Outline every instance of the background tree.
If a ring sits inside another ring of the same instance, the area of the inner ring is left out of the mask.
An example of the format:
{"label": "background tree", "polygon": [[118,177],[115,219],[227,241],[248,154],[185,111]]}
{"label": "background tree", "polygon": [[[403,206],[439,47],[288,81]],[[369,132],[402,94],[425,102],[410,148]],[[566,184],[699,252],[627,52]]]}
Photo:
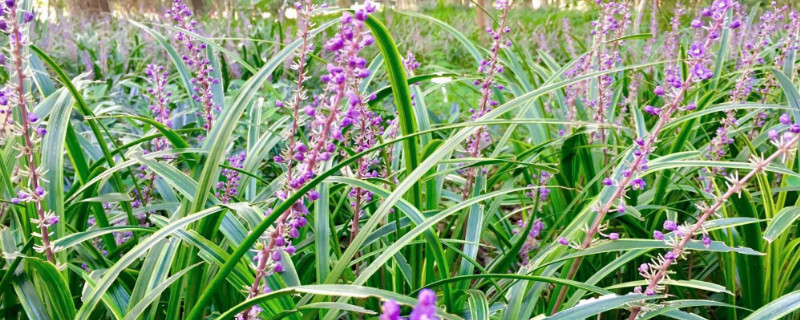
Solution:
{"label": "background tree", "polygon": [[191,2],[195,13],[198,14],[205,13],[206,11],[205,5],[205,1],[203,0],[192,0]]}
{"label": "background tree", "polygon": [[72,14],[81,15],[97,15],[110,12],[110,8],[108,0],[67,0],[68,9]]}

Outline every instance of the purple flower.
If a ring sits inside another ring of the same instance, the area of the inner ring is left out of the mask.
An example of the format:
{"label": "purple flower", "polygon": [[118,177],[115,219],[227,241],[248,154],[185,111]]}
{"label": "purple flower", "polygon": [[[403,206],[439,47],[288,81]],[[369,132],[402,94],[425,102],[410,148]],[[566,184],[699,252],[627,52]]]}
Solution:
{"label": "purple flower", "polygon": [[693,66],[692,71],[696,77],[702,80],[711,79],[709,78],[713,77],[713,73],[706,65],[702,63],[698,63]]}
{"label": "purple flower", "polygon": [[612,240],[618,240],[619,238],[619,234],[617,233],[610,233],[608,236],[609,239]]}
{"label": "purple flower", "polygon": [[662,109],[647,105],[642,109],[647,113],[653,115],[659,115]]}
{"label": "purple flower", "polygon": [[768,131],[768,135],[769,139],[773,140],[778,139],[779,134],[777,130],[773,129],[772,129]]}
{"label": "purple flower", "polygon": [[[228,203],[232,200],[232,197],[237,195],[238,193],[239,182],[241,178],[238,171],[225,168],[222,170],[222,174],[225,178],[225,182],[221,181],[217,184],[217,190],[216,196],[220,198],[220,200],[223,204]],[[229,166],[238,169],[242,169],[243,167],[247,152],[243,151],[229,157],[227,160]]]}
{"label": "purple flower", "polygon": [[418,68],[420,64],[417,61],[415,57],[410,50],[408,51],[405,59],[403,59],[403,63],[406,68],[407,71],[412,71]]}
{"label": "purple flower", "polygon": [[558,243],[565,246],[570,244],[569,243],[568,241],[565,237],[561,237],[558,239]]}
{"label": "purple flower", "polygon": [[708,249],[712,242],[711,238],[706,235],[704,235],[702,239],[703,246],[704,245]]}
{"label": "purple flower", "polygon": [[418,297],[418,301],[414,308],[409,316],[409,320],[437,320],[440,318],[435,315],[437,310],[436,305],[436,293],[432,290],[425,288],[420,291]]}
{"label": "purple flower", "polygon": [[[202,115],[204,122],[203,127],[208,135],[211,131],[215,114],[220,112],[221,107],[214,102],[212,85],[219,83],[219,79],[214,78],[212,75],[214,69],[206,55],[206,47],[205,43],[196,41],[188,34],[182,31],[178,31],[173,34],[175,40],[184,45],[185,51],[189,54],[182,57],[184,61],[194,73],[194,77],[189,82],[195,86],[191,88],[194,92],[192,98],[202,106]],[[197,22],[191,18],[192,13],[188,6],[181,0],[174,0],[171,8],[167,11],[166,15],[174,26],[193,33],[199,33],[200,31],[197,27]]]}
{"label": "purple flower", "polygon": [[657,240],[664,240],[664,235],[661,231],[657,230],[656,229],[653,233],[653,238]]}
{"label": "purple flower", "polygon": [[689,56],[693,58],[699,58],[704,57],[706,53],[706,49],[704,48],[704,44],[699,42],[696,42],[692,43],[688,52]]}
{"label": "purple flower", "polygon": [[[539,238],[542,232],[545,228],[545,224],[538,218],[533,221],[525,242],[520,250],[519,254],[523,259],[523,263],[527,263],[532,251],[538,249],[539,242]],[[524,227],[526,221],[520,220],[518,222],[519,229],[512,230],[516,233]]]}
{"label": "purple flower", "polygon": [[666,253],[664,257],[668,260],[675,260],[676,256],[672,251],[670,251]]}
{"label": "purple flower", "polygon": [[791,123],[791,117],[789,114],[785,113],[779,117],[779,122],[782,124],[786,125],[790,125]]}
{"label": "purple flower", "polygon": [[611,178],[608,177],[604,178],[604,179],[602,183],[607,186],[610,186],[614,184],[614,182]]}
{"label": "purple flower", "polygon": [[660,86],[656,86],[656,87],[653,92],[658,96],[663,96],[665,93],[664,89]]}
{"label": "purple flower", "polygon": [[400,320],[400,315],[401,309],[395,300],[389,300],[384,302],[382,306],[382,312],[378,320]]}
{"label": "purple flower", "polygon": [[634,190],[644,190],[646,184],[643,179],[639,178],[635,178],[631,183],[631,188]]}
{"label": "purple flower", "polygon": [[663,228],[668,231],[674,231],[678,229],[678,227],[677,223],[671,220],[666,220],[663,225]]}

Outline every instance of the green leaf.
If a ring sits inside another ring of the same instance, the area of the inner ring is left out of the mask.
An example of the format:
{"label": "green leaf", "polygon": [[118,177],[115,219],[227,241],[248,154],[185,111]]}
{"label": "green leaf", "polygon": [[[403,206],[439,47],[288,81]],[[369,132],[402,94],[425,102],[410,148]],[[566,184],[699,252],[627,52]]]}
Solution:
{"label": "green leaf", "polygon": [[36,258],[25,258],[26,267],[29,268],[29,274],[34,275],[34,279],[39,280],[34,282],[38,284],[37,288],[43,288],[49,299],[46,299],[48,309],[54,319],[73,319],[76,313],[76,309],[68,286],[65,280],[53,264],[41,260]]}
{"label": "green leaf", "polygon": [[[670,286],[677,286],[698,289],[711,292],[722,293],[733,295],[733,293],[728,290],[723,286],[705,281],[691,279],[689,280],[680,280],[666,279],[659,283]],[[609,290],[642,286],[646,287],[649,283],[647,280],[637,280],[613,285],[605,288]]]}
{"label": "green leaf", "polygon": [[[325,284],[321,285],[307,285],[276,290],[266,294],[257,296],[251,299],[241,303],[231,309],[226,311],[216,319],[231,319],[236,314],[241,312],[253,305],[284,296],[301,293],[322,296],[338,296],[352,298],[368,298],[372,297],[384,300],[395,300],[397,303],[408,306],[412,306],[418,303],[416,299],[398,294],[393,292],[374,288],[352,285],[334,285]],[[449,314],[437,309],[436,315],[445,319],[457,320],[462,318]]]}
{"label": "green leaf", "polygon": [[[47,195],[44,199],[47,208],[63,221],[67,221],[64,209],[64,162],[65,144],[68,126],[74,100],[67,91],[61,91],[49,117],[46,128],[47,132],[41,144],[41,166],[44,171],[43,178],[49,182],[44,185]],[[56,224],[55,233],[56,238],[64,237],[65,232],[64,224]],[[66,255],[57,255],[59,263],[66,263]]]}
{"label": "green leaf", "polygon": [[165,238],[177,230],[181,229],[190,223],[201,219],[219,211],[220,207],[213,207],[177,220],[162,228],[147,238],[143,240],[129,251],[116,263],[109,269],[105,273],[86,297],[82,306],[78,311],[75,319],[89,319],[92,311],[100,299],[115,281],[121,272],[145,253],[160,240]]}
{"label": "green leaf", "polygon": [[93,239],[99,236],[116,232],[131,231],[151,233],[155,231],[150,228],[135,226],[111,226],[108,227],[73,233],[58,239],[53,242],[53,246],[59,251],[64,250],[88,240]]}
{"label": "green leaf", "polygon": [[[391,35],[383,24],[370,15],[365,22],[370,29],[375,39],[384,61],[388,77],[390,82],[399,120],[399,125],[402,135],[406,136],[417,132],[417,122],[411,101],[410,92],[402,59]],[[407,168],[416,168],[420,161],[419,147],[416,138],[403,140],[403,158]],[[418,183],[414,183],[410,189],[409,199],[414,206],[421,207],[422,201],[422,196],[420,187]]]}
{"label": "green leaf", "polygon": [[788,101],[789,105],[792,109],[793,119],[800,119],[800,94],[797,89],[789,78],[784,74],[780,71],[774,68],[770,68],[770,69],[778,81],[785,94]]}
{"label": "green leaf", "polygon": [[787,294],[779,298],[760,308],[744,319],[746,320],[765,320],[780,319],[796,310],[800,309],[800,290],[798,290]]}
{"label": "green leaf", "polygon": [[763,238],[771,243],[790,227],[796,220],[800,219],[800,206],[790,206],[782,209],[776,214],[768,224],[766,231],[764,233]]}
{"label": "green leaf", "polygon": [[486,295],[482,292],[478,290],[467,290],[468,297],[467,301],[470,313],[471,319],[478,320],[489,320],[489,304]]}
{"label": "green leaf", "polygon": [[449,33],[464,46],[473,58],[477,64],[481,62],[484,58],[480,51],[465,35],[460,32],[455,28],[442,21],[424,14],[417,13],[409,11],[401,11],[397,13],[417,18],[425,19],[432,22],[436,24]]}
{"label": "green leaf", "polygon": [[[659,240],[643,239],[620,239],[615,241],[607,240],[580,251],[571,254],[547,261],[546,264],[550,264],[579,257],[608,252],[624,251],[638,249],[669,249],[673,247],[667,244],[663,241]],[[747,255],[764,255],[764,253],[758,252],[750,248],[742,247],[732,248],[721,242],[715,241],[707,248],[699,241],[689,241],[685,246],[686,250],[717,252],[734,252]]]}
{"label": "green leaf", "polygon": [[135,305],[128,310],[125,316],[124,320],[132,320],[137,319],[142,312],[161,295],[161,293],[165,290],[174,282],[179,279],[190,270],[199,265],[200,264],[195,264],[174,274],[164,281],[159,283],[153,288],[147,291],[147,294]]}
{"label": "green leaf", "polygon": [[707,300],[673,300],[671,301],[666,301],[662,303],[662,307],[653,311],[649,311],[643,314],[641,318],[642,320],[651,319],[663,314],[667,314],[671,311],[676,310],[681,308],[700,307],[717,307],[738,308],[742,308],[736,306],[725,303],[715,301]]}
{"label": "green leaf", "polygon": [[566,320],[583,319],[611,310],[624,307],[633,302],[663,298],[665,296],[648,296],[637,294],[619,295],[610,294],[596,298],[592,298],[582,301],[575,306],[557,313],[547,318],[549,320]]}

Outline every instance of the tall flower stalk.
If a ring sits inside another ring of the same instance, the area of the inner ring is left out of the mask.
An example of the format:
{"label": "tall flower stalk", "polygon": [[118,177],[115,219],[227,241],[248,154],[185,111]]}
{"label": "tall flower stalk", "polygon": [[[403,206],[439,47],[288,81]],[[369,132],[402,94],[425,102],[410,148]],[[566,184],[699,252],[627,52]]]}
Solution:
{"label": "tall flower stalk", "polygon": [[[710,206],[703,203],[697,205],[701,212],[700,216],[693,225],[678,226],[673,220],[665,222],[664,227],[666,231],[673,231],[671,236],[665,237],[661,231],[656,231],[655,237],[673,246],[666,254],[660,255],[649,264],[644,264],[639,267],[640,274],[648,280],[648,285],[643,293],[647,295],[654,295],[663,291],[665,287],[662,280],[669,278],[669,267],[679,259],[684,258],[687,251],[685,247],[700,230],[703,234],[702,241],[704,246],[709,247],[712,242],[703,228],[704,223],[721,208],[725,201],[734,195],[740,195],[746,183],[758,174],[764,172],[767,166],[779,159],[785,162],[788,156],[797,149],[797,145],[800,140],[800,124],[792,124],[789,130],[779,137],[772,138],[771,143],[778,149],[767,158],[752,156],[750,160],[753,167],[749,173],[740,178],[735,172],[727,177],[727,191],[723,194],[716,197]],[[635,319],[642,310],[642,306],[635,306],[629,318],[631,320]]]}
{"label": "tall flower stalk", "polygon": [[[150,64],[145,70],[150,86],[147,91],[150,96],[150,103],[149,108],[156,121],[172,129],[170,102],[171,104],[171,94],[166,88],[168,73],[162,65]],[[138,177],[146,181],[140,193],[137,189],[133,189],[137,197],[132,203],[132,208],[145,207],[150,205],[154,196],[155,182],[157,178],[156,173],[152,171],[148,171],[145,166],[140,166],[141,172]],[[171,146],[165,137],[157,137],[152,141],[151,152],[156,152],[168,150]],[[146,225],[147,221],[147,212],[144,212],[138,217],[140,225]],[[166,155],[161,158],[166,161],[174,159],[174,155]]]}
{"label": "tall flower stalk", "polygon": [[[343,128],[350,127],[347,141],[356,152],[362,152],[373,147],[378,141],[378,137],[383,134],[382,117],[376,113],[370,110],[367,101],[374,97],[367,97],[358,91],[362,80],[371,74],[367,67],[367,60],[359,55],[360,51],[375,40],[363,24],[369,14],[373,12],[376,8],[374,4],[366,1],[364,8],[358,9],[352,19],[344,17],[345,21],[350,20],[351,24],[343,26],[340,33],[343,40],[343,46],[338,59],[346,61],[346,68],[351,69],[346,75],[348,106],[342,117],[341,124]],[[350,204],[353,210],[353,216],[351,223],[350,242],[354,240],[358,232],[360,218],[363,214],[363,205],[371,201],[373,194],[367,190],[356,187],[350,191],[349,196],[352,200]],[[374,154],[361,157],[356,162],[355,174],[357,179],[375,178],[379,176],[379,158]]]}
{"label": "tall flower stalk", "polygon": [[[661,86],[657,86],[654,91],[656,95],[668,99],[663,107],[644,106],[645,111],[658,118],[656,125],[646,137],[637,138],[634,142],[633,160],[620,168],[622,177],[617,181],[608,177],[603,183],[608,187],[612,187],[613,192],[611,196],[606,202],[597,204],[594,208],[596,215],[594,220],[589,229],[585,230],[586,234],[582,243],[572,245],[580,249],[585,249],[591,246],[594,240],[594,236],[600,231],[601,225],[606,215],[610,212],[625,212],[625,202],[624,197],[629,187],[635,190],[646,188],[646,183],[639,175],[648,168],[648,158],[655,148],[659,133],[672,118],[673,114],[680,110],[694,110],[693,104],[682,106],[687,92],[692,85],[711,78],[714,73],[707,67],[712,61],[709,48],[720,38],[722,30],[725,26],[727,13],[736,3],[729,0],[715,0],[711,7],[702,10],[701,16],[692,21],[692,26],[699,30],[705,30],[704,34],[697,31],[695,40],[691,46],[688,64],[688,73],[684,80],[674,81],[668,91]],[[583,258],[579,257],[573,261],[566,278],[572,280]],[[562,287],[552,310],[553,314],[557,312],[566,293],[566,287]],[[563,238],[559,241],[563,244],[569,244]],[[704,23],[703,19],[709,19],[708,24]]]}
{"label": "tall flower stalk", "polygon": [[[783,28],[787,34],[780,38],[778,43],[779,47],[779,52],[773,57],[773,65],[776,69],[781,70],[784,68],[784,64],[790,53],[799,49],[798,43],[800,43],[800,16],[797,11],[793,10],[789,14],[783,26]],[[765,104],[771,88],[776,85],[776,79],[772,73],[768,73],[767,79],[764,83],[764,87],[759,90],[762,97],[761,102]],[[785,74],[792,80],[794,79],[796,73],[789,69],[789,73]]]}
{"label": "tall flower stalk", "polygon": [[[19,152],[20,164],[11,180],[21,184],[20,189],[11,201],[14,204],[33,202],[38,217],[30,220],[39,229],[32,234],[41,239],[41,245],[35,245],[36,251],[45,254],[49,262],[55,263],[54,250],[51,243],[51,235],[49,227],[59,223],[59,218],[51,211],[45,211],[43,201],[46,194],[43,184],[47,182],[43,177],[44,169],[37,166],[36,157],[42,137],[46,134],[46,129],[37,126],[39,118],[29,107],[30,96],[25,92],[25,82],[30,76],[26,68],[27,48],[30,44],[27,34],[27,29],[34,17],[33,12],[27,12],[18,7],[17,1],[11,0],[4,0],[2,7],[2,19],[0,19],[0,30],[7,33],[9,37],[9,47],[7,51],[11,64],[7,66],[10,70],[10,79],[0,95],[0,109],[4,115],[3,124],[5,130],[20,136],[21,144],[14,146]],[[13,109],[19,110],[20,120],[18,124],[12,118]]]}
{"label": "tall flower stalk", "polygon": [[[598,71],[603,71],[615,68],[623,61],[618,50],[621,40],[613,40],[622,37],[630,24],[631,15],[629,11],[629,4],[625,2],[610,2],[602,4],[600,18],[591,24],[596,27],[591,31],[594,36],[594,45],[597,49],[592,52],[596,55],[597,65],[594,69]],[[614,79],[613,74],[605,74],[597,77],[597,87],[596,98],[587,103],[594,111],[593,120],[599,124],[598,132],[593,137],[601,141],[605,162],[609,151],[605,146],[607,142],[607,137],[605,125],[609,121],[606,114],[611,107],[614,90]]]}
{"label": "tall flower stalk", "polygon": [[[470,109],[471,119],[475,120],[490,112],[492,107],[496,106],[499,103],[491,98],[495,88],[501,90],[504,88],[502,84],[497,83],[496,76],[503,72],[503,67],[499,61],[498,57],[501,47],[510,47],[511,41],[503,35],[510,33],[510,28],[506,25],[510,4],[505,0],[496,0],[494,7],[500,12],[498,29],[487,27],[486,32],[492,37],[493,41],[490,52],[489,60],[483,60],[480,64],[478,71],[486,76],[481,80],[475,80],[475,85],[479,85],[481,95],[478,105],[478,110]],[[481,126],[474,134],[467,138],[466,143],[466,153],[473,158],[477,158],[481,153],[490,143],[488,128]],[[475,180],[477,178],[479,169],[485,173],[485,169],[473,167],[460,171],[465,173],[466,177],[466,182],[461,194],[464,199],[468,198],[472,192]]]}
{"label": "tall flower stalk", "polygon": [[[221,107],[214,102],[212,86],[219,83],[219,79],[212,76],[214,69],[206,55],[206,44],[195,40],[188,34],[179,31],[174,33],[174,39],[182,44],[189,55],[183,55],[182,59],[192,70],[195,76],[190,81],[194,93],[191,98],[201,105],[202,111],[197,114],[204,119],[203,128],[206,132],[206,135],[210,134],[216,114],[221,111]],[[192,17],[192,13],[188,6],[181,0],[174,0],[172,6],[167,12],[167,16],[175,27],[181,28],[189,32],[196,33],[200,31],[197,27],[197,22]]]}
{"label": "tall flower stalk", "polygon": [[[747,34],[743,35],[744,39],[744,44],[741,49],[741,55],[736,68],[741,71],[741,75],[735,83],[734,89],[730,91],[732,102],[737,103],[743,103],[752,91],[755,81],[752,69],[756,65],[764,62],[760,55],[760,48],[768,46],[771,34],[777,31],[777,22],[783,16],[782,11],[786,9],[773,6],[773,11],[767,11],[760,18],[760,23],[755,35],[751,38],[747,38]],[[712,160],[720,160],[726,153],[725,147],[735,141],[729,135],[732,129],[739,125],[735,110],[727,110],[724,117],[721,121],[721,126],[717,129],[715,138],[713,138],[708,147],[706,157]],[[734,20],[730,25],[734,30],[742,26],[739,20]],[[757,127],[759,126],[760,118],[767,115],[762,113],[755,119]],[[717,168],[712,168],[712,173],[716,173],[721,170]]]}
{"label": "tall flower stalk", "polygon": [[[339,31],[325,44],[325,49],[335,55],[334,62],[327,65],[327,73],[319,79],[327,85],[319,100],[308,105],[302,110],[310,119],[307,125],[311,136],[307,145],[291,139],[289,148],[284,154],[275,158],[276,162],[287,163],[287,167],[292,166],[292,174],[286,175],[286,183],[283,189],[278,191],[277,196],[280,200],[286,200],[291,193],[295,192],[317,175],[323,162],[331,159],[337,149],[335,141],[343,142],[342,126],[340,105],[347,95],[353,101],[353,95],[349,95],[347,79],[358,77],[363,78],[367,76],[366,61],[356,61],[361,50],[374,42],[374,38],[365,33],[363,22],[371,12],[375,10],[375,5],[367,4],[364,9],[358,10],[354,15],[347,12],[343,14]],[[256,255],[256,278],[249,291],[248,298],[252,298],[260,292],[271,290],[265,283],[262,288],[261,282],[268,275],[274,272],[282,272],[281,253],[294,254],[296,249],[292,244],[292,240],[299,237],[299,229],[307,224],[306,216],[309,212],[305,201],[313,202],[321,196],[313,189],[279,216],[273,229],[267,231],[265,243],[261,244]],[[311,25],[310,16],[315,7],[310,0],[294,4],[300,13],[298,37],[303,39],[297,55],[296,67],[299,74],[304,74],[305,57],[312,49],[309,32]],[[300,103],[306,98],[300,77],[292,106],[293,114],[299,114]],[[257,306],[242,313],[239,317],[255,318],[260,311]],[[293,124],[292,131],[298,130],[299,122]],[[285,106],[283,102],[278,102],[279,107]]]}
{"label": "tall flower stalk", "polygon": [[225,177],[225,181],[218,182],[216,195],[224,205],[225,204],[229,203],[238,193],[239,182],[241,178],[238,171],[234,169],[242,169],[246,158],[246,151],[241,152],[230,156],[227,160],[228,164],[231,168],[223,168],[221,173]]}
{"label": "tall flower stalk", "polygon": [[[295,137],[300,127],[303,123],[300,112],[303,102],[308,99],[304,85],[307,75],[306,70],[307,56],[313,49],[312,39],[310,39],[310,31],[313,24],[310,19],[312,11],[316,8],[311,0],[305,0],[293,4],[298,11],[298,24],[297,36],[301,41],[301,45],[294,54],[294,61],[291,66],[298,74],[292,98],[287,102],[292,113],[292,125],[288,131],[284,133],[289,142],[282,155],[274,157],[275,162],[286,164],[287,170],[284,188],[278,192],[278,196],[281,200],[285,200],[289,193],[298,189],[310,178],[305,171],[296,170],[295,165],[304,162],[308,149],[305,144],[298,142]],[[295,249],[290,239],[287,244],[286,238],[293,239],[300,235],[297,227],[303,227],[307,222],[303,216],[309,212],[304,203],[304,199],[300,199],[288,210],[281,213],[273,230],[268,231],[263,243],[258,244],[256,259],[256,271],[255,280],[248,293],[248,300],[263,292],[269,292],[269,288],[265,280],[268,275],[274,272],[282,272],[281,250],[293,255]],[[248,310],[236,316],[242,319],[256,319],[261,310],[257,305]],[[315,113],[316,109],[312,103],[305,107],[306,114]],[[316,200],[317,194],[313,190],[309,195],[309,200]],[[285,102],[278,100],[275,107],[285,107]]]}

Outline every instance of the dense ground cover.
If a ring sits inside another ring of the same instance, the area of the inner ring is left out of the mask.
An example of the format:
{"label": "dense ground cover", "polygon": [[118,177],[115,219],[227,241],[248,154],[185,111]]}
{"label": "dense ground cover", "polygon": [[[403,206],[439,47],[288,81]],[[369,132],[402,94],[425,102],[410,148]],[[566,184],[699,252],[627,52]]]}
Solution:
{"label": "dense ground cover", "polygon": [[[235,19],[198,17],[180,0],[160,14],[86,20],[38,16],[31,2],[8,0],[1,2],[4,39],[0,123],[3,135],[0,162],[0,316],[10,319],[545,319],[621,318],[732,319],[800,319],[800,156],[800,100],[797,59],[800,42],[800,16],[790,6],[717,0],[688,4],[646,2],[640,8],[626,2],[597,1],[580,10],[537,12],[500,0],[485,8],[431,8],[419,11],[398,11],[368,2],[346,10],[302,0],[276,18],[241,9]],[[485,30],[473,23],[480,9],[489,14]]]}

